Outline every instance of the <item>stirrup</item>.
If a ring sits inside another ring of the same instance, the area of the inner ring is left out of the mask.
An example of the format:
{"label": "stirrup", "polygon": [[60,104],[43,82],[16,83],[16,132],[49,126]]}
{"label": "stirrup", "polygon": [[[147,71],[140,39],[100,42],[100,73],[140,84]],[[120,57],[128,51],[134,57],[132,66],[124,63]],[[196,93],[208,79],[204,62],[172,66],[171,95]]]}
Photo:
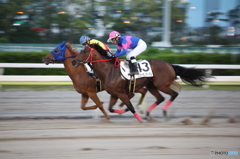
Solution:
{"label": "stirrup", "polygon": [[136,72],[132,72],[130,71],[128,75],[133,76],[134,75],[138,75],[140,73],[135,71]]}
{"label": "stirrup", "polygon": [[135,74],[131,72],[130,71],[128,75],[132,76],[136,75]]}

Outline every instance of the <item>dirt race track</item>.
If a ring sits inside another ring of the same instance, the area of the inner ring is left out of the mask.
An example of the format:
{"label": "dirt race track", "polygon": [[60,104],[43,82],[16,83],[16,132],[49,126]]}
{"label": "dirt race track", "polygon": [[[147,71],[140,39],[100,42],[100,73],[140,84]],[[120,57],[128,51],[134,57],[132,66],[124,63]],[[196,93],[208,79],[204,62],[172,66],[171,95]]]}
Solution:
{"label": "dirt race track", "polygon": [[[133,117],[131,113],[127,113],[121,116],[117,114],[112,115],[110,121],[106,121],[98,110],[88,111],[84,111],[79,108],[80,97],[76,92],[69,90],[47,90],[43,91],[25,90],[0,90],[0,159],[7,159],[80,159],[144,159],[204,159],[209,158],[240,159],[240,125],[239,121],[240,113],[240,91],[189,90],[184,90],[169,109],[169,119],[162,118],[161,105],[152,112],[153,121],[149,122],[138,123]],[[109,99],[108,95],[103,92],[98,95],[104,103],[106,108]],[[154,99],[148,94],[142,106],[147,106],[153,103]],[[133,98],[131,102],[135,105],[138,100],[139,96]],[[225,155],[231,151],[237,152],[239,155]],[[87,105],[94,105],[91,101]]]}

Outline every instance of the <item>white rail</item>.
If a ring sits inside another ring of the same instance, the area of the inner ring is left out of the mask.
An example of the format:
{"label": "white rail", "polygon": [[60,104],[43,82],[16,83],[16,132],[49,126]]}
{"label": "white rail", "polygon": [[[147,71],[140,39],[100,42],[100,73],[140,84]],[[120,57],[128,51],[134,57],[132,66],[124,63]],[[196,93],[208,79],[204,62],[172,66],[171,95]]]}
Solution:
{"label": "white rail", "polygon": [[[71,79],[67,76],[66,75],[60,76],[51,76],[45,75],[47,76],[41,75],[42,76],[36,75],[3,75],[4,69],[5,68],[64,68],[63,64],[52,64],[46,65],[42,63],[0,63],[0,84],[2,84],[14,82],[70,82],[71,85]],[[209,65],[203,64],[176,64],[178,65],[186,67],[193,67],[199,69],[204,69],[209,71],[210,72],[209,70],[214,69],[240,69],[240,65],[219,65],[207,64]],[[209,82],[224,82],[239,83],[240,85],[240,76],[216,76],[213,78],[209,79]]]}

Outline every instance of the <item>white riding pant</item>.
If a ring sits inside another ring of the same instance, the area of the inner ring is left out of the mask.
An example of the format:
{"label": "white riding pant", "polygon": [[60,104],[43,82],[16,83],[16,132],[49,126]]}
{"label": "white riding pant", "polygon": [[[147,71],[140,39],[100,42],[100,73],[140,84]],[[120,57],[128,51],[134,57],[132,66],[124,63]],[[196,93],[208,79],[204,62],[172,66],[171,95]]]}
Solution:
{"label": "white riding pant", "polygon": [[137,58],[135,57],[141,53],[146,50],[147,46],[147,45],[144,41],[140,39],[137,46],[127,54],[126,59],[126,60],[130,60],[131,57],[134,57]]}

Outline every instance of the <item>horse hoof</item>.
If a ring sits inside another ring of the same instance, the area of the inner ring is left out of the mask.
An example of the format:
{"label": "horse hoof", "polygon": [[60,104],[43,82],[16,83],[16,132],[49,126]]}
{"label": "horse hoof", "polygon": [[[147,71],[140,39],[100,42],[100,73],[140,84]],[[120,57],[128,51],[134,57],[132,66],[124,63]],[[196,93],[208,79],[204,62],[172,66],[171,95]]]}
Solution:
{"label": "horse hoof", "polygon": [[164,117],[167,117],[167,111],[163,110],[163,113]]}
{"label": "horse hoof", "polygon": [[150,113],[148,111],[146,114],[146,117],[149,117],[150,115]]}
{"label": "horse hoof", "polygon": [[147,116],[146,119],[149,123],[152,119],[152,117],[151,116]]}

